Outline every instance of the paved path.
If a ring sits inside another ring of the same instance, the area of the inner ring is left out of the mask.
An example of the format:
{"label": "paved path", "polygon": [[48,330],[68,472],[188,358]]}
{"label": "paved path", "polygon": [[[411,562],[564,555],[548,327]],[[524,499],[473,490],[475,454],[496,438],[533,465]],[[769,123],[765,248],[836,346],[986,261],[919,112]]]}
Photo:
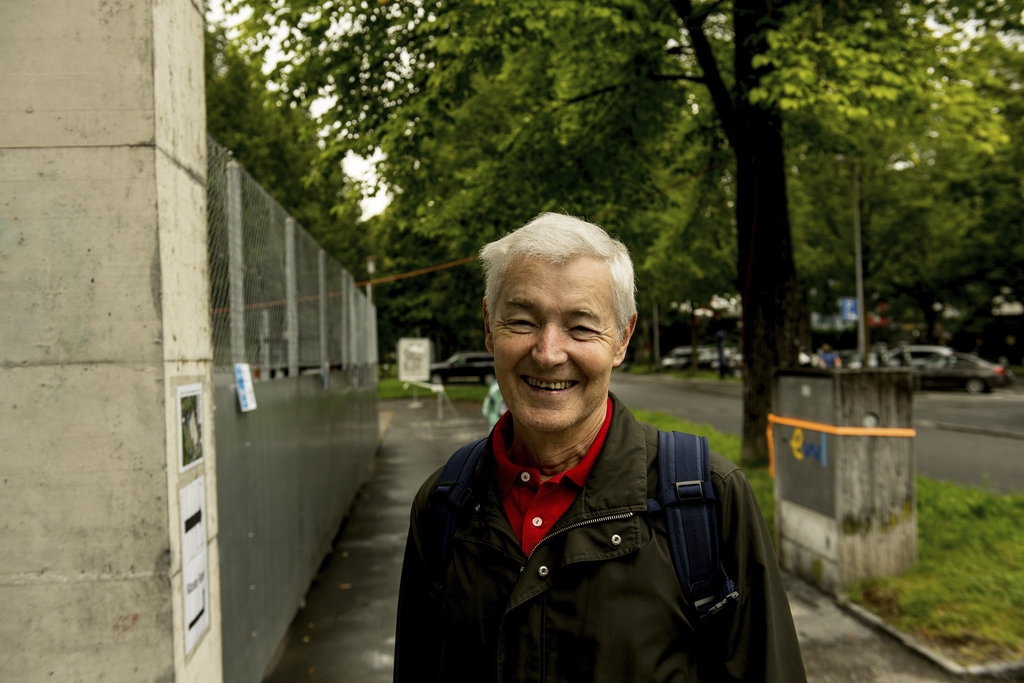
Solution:
{"label": "paved path", "polygon": [[[460,445],[486,432],[486,424],[471,405],[458,406],[465,418],[438,425],[431,403],[418,410],[409,410],[407,401],[381,402],[382,417],[390,420],[373,475],[362,491],[333,551],[308,595],[306,607],[298,613],[266,683],[324,682],[337,683],[382,683],[391,681],[398,585],[411,501],[421,482]],[[947,683],[957,680],[889,638],[870,630],[836,607],[831,598],[789,575],[787,587],[811,683]]]}

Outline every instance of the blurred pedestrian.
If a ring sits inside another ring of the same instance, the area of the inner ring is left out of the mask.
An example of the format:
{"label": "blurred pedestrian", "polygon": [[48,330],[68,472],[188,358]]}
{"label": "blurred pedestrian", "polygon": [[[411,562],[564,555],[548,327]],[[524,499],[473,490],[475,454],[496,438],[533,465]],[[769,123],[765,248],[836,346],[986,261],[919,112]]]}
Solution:
{"label": "blurred pedestrian", "polygon": [[819,357],[821,361],[821,366],[825,368],[838,368],[842,367],[842,361],[839,356],[828,343],[823,343],[819,352]]}
{"label": "blurred pedestrian", "polygon": [[484,400],[482,408],[482,414],[488,419],[489,429],[493,428],[503,414],[508,410],[502,398],[500,388],[496,379],[492,379],[489,388],[488,393]]}

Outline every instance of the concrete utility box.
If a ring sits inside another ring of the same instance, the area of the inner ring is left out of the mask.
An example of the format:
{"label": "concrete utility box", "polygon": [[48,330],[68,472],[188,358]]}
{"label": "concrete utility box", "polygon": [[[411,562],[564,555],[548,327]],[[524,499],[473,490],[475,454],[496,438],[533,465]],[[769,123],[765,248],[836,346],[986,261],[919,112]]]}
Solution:
{"label": "concrete utility box", "polygon": [[865,577],[896,575],[917,562],[917,532],[914,445],[912,422],[912,376],[904,369],[841,370],[800,369],[777,373],[775,414],[771,415],[769,440],[775,477],[776,523],[779,555],[782,566],[827,591],[838,594],[845,587]]}

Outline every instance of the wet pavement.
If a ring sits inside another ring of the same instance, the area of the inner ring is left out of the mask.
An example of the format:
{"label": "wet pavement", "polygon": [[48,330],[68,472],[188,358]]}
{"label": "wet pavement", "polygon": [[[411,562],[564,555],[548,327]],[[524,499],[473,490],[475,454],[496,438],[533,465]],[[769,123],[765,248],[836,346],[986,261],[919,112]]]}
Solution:
{"label": "wet pavement", "polygon": [[[411,410],[408,401],[382,401],[379,405],[383,424],[389,423],[371,478],[364,486],[334,548],[308,594],[305,607],[298,612],[265,683],[327,682],[336,683],[382,683],[392,680],[395,619],[398,587],[411,502],[421,483],[461,445],[486,433],[487,427],[477,404],[456,404],[461,417],[455,418],[446,410],[445,421],[439,424],[432,402]],[[964,679],[949,674],[888,636],[866,626],[838,607],[832,598],[790,575],[785,579],[810,683],[945,683]]]}

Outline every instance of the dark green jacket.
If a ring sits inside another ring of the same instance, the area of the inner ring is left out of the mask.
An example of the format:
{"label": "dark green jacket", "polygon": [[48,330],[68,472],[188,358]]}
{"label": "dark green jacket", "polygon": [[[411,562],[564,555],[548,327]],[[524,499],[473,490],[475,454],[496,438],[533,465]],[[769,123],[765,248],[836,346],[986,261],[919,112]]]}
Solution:
{"label": "dark green jacket", "polygon": [[[471,484],[475,496],[460,512],[441,615],[427,597],[430,580],[423,544],[432,543],[431,497],[441,473],[437,472],[425,482],[415,499],[401,580],[394,680],[399,683],[442,681],[447,683],[674,682],[696,681],[701,648],[692,624],[698,619],[682,593],[672,563],[663,518],[646,514],[647,500],[657,489],[657,431],[639,423],[613,395],[614,411],[607,439],[584,490],[529,558],[523,552],[506,517],[496,482],[493,454],[489,442]],[[715,631],[703,650],[709,664],[718,663],[713,680],[803,683],[805,675],[792,617],[770,538],[748,480],[734,464],[712,453],[712,477],[718,500],[722,560],[737,584],[740,601],[715,616]]]}

